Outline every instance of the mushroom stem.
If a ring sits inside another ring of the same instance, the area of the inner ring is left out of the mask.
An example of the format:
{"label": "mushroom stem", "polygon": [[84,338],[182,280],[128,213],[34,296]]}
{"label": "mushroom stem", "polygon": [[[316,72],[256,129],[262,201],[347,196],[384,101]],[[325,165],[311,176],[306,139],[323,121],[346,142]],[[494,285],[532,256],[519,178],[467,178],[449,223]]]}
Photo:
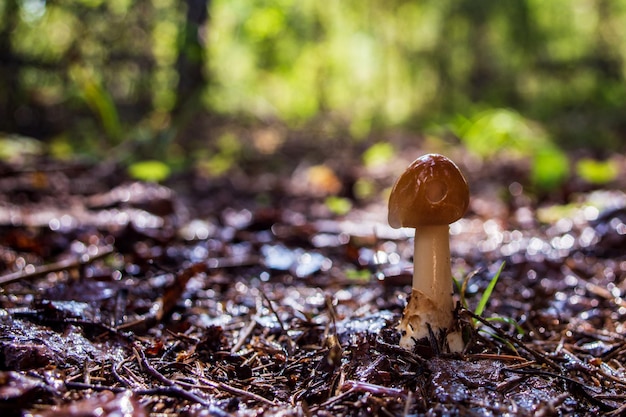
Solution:
{"label": "mushroom stem", "polygon": [[453,291],[450,264],[449,231],[449,225],[435,225],[431,226],[421,226],[416,229],[414,241],[414,268],[412,288],[421,292],[433,300],[442,312],[449,312],[450,323],[441,323],[447,326],[452,322],[453,301],[451,296]]}
{"label": "mushroom stem", "polygon": [[443,332],[446,336],[447,349],[452,352],[461,352],[464,346],[460,332],[455,329],[452,280],[450,264],[449,233],[449,225],[417,226],[414,241],[414,271],[411,295],[398,328],[401,332],[400,346],[409,350],[413,350],[417,341],[426,338],[433,334],[438,337]]}

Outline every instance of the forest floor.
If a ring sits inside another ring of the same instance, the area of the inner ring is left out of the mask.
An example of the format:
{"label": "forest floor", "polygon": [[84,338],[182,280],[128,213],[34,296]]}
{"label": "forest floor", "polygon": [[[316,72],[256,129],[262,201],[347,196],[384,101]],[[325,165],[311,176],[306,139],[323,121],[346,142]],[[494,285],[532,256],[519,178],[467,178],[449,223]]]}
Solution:
{"label": "forest floor", "polygon": [[[525,161],[478,162],[455,149],[451,156],[466,174],[473,193],[467,216],[451,226],[452,274],[468,281],[457,313],[466,335],[466,349],[459,354],[410,352],[399,348],[396,327],[412,286],[412,238],[409,232],[388,227],[384,191],[421,150],[412,149],[387,166],[365,167],[358,156],[335,153],[323,167],[314,160],[274,171],[254,160],[228,178],[207,178],[195,173],[178,174],[162,185],[130,181],[117,166],[45,161],[0,166],[0,408],[5,415],[74,416],[232,416],[492,416],[625,415],[626,407],[626,196],[622,182],[601,189],[572,179],[556,194],[539,198],[527,192]],[[484,313],[479,318],[471,313],[499,268],[503,268]],[[351,192],[363,180],[374,192],[363,198]],[[349,203],[341,215],[331,202]],[[330,201],[326,196],[337,192],[343,199]]]}

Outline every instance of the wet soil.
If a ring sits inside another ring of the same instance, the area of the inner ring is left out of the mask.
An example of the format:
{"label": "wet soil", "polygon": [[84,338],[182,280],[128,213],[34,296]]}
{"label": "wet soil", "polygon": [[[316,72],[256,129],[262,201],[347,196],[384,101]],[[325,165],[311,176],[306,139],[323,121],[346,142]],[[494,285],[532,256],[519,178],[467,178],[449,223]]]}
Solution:
{"label": "wet soil", "polygon": [[[304,166],[273,173],[251,165],[228,178],[207,178],[195,173],[179,174],[163,185],[130,181],[116,166],[38,161],[34,165],[2,166],[0,185],[0,405],[3,415],[77,416],[159,415],[214,416],[561,416],[622,415],[626,413],[626,300],[626,196],[619,182],[602,189],[571,181],[557,194],[538,196],[527,191],[523,162],[481,164],[456,154],[473,190],[468,215],[451,227],[452,273],[460,281],[467,280],[457,312],[467,343],[463,353],[447,354],[433,339],[431,348],[410,353],[398,347],[397,325],[410,290],[412,275],[412,232],[387,226],[384,193],[413,154],[390,168],[346,168],[342,161],[328,162],[325,171]],[[472,314],[499,267],[503,269],[483,315]],[[353,207],[342,216],[331,210],[326,195],[338,194]],[[366,178],[377,192],[358,198],[350,191],[357,178]]]}

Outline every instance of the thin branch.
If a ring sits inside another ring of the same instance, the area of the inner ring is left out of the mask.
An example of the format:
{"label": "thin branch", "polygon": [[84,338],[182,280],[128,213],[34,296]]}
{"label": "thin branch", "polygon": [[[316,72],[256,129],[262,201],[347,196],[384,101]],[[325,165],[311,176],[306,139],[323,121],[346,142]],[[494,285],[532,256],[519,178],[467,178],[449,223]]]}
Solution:
{"label": "thin branch", "polygon": [[168,378],[153,367],[149,362],[144,352],[138,344],[134,347],[140,358],[142,367],[151,375],[160,382],[166,386],[164,387],[157,387],[143,391],[138,391],[145,395],[146,392],[153,392],[156,394],[171,393],[175,393],[179,396],[186,399],[200,404],[208,408],[210,413],[219,417],[225,416],[229,416],[230,414],[224,411],[190,391],[183,389],[174,381]]}
{"label": "thin branch", "polygon": [[240,332],[238,341],[234,345],[231,350],[231,354],[236,354],[241,348],[252,332],[257,324],[256,318],[252,317],[249,324]]}
{"label": "thin branch", "polygon": [[204,385],[181,383],[181,385],[187,385],[191,387],[202,389],[215,389],[229,393],[237,396],[246,397],[256,401],[262,403],[273,406],[277,406],[277,403],[255,393],[229,385],[223,382],[217,382],[209,380],[205,378],[201,378],[200,380]]}
{"label": "thin branch", "polygon": [[[228,417],[232,415],[211,403],[204,400],[191,392],[185,390],[180,387],[174,385],[172,386],[159,387],[144,389],[132,389],[130,390],[134,396],[152,396],[157,395],[180,398],[200,404],[207,409],[210,415],[218,417]],[[76,390],[110,391],[114,393],[120,393],[128,390],[127,388],[83,383],[77,382],[65,382],[66,388]]]}
{"label": "thin branch", "polygon": [[507,334],[484,318],[466,309],[462,309],[462,313],[466,314],[496,332],[497,336],[510,343],[514,346],[518,346],[527,352],[539,363],[543,363],[550,366],[554,369],[561,370],[561,367],[551,359],[525,344]]}
{"label": "thin branch", "polygon": [[29,272],[24,270],[13,272],[0,277],[0,285],[4,285],[22,279],[28,280],[37,278],[52,273],[60,272],[69,269],[75,269],[91,263],[99,259],[101,259],[113,253],[113,247],[100,247],[96,255],[90,256],[84,255],[77,259],[69,259],[37,267],[32,271]]}

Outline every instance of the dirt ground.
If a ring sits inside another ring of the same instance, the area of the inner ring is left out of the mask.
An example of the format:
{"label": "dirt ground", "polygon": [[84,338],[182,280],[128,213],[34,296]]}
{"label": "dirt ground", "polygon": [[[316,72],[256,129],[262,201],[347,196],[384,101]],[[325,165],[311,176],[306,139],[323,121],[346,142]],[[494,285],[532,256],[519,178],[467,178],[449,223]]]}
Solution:
{"label": "dirt ground", "polygon": [[[451,226],[452,272],[459,281],[468,280],[457,313],[465,334],[466,350],[456,355],[433,348],[411,353],[399,348],[396,327],[411,289],[413,244],[410,231],[390,229],[386,221],[385,193],[397,175],[421,150],[415,149],[398,158],[391,167],[346,166],[342,155],[321,165],[315,161],[273,171],[254,160],[228,178],[208,178],[194,171],[173,176],[163,185],[130,181],[118,166],[45,161],[0,166],[0,408],[4,415],[72,416],[556,416],[626,415],[626,197],[624,184],[616,182],[600,188],[573,179],[554,194],[529,193],[524,161],[478,162],[458,152],[453,155],[471,184],[472,200],[466,216]],[[472,313],[500,266],[503,270],[482,316]],[[353,191],[364,184],[375,190],[366,196]],[[337,209],[332,203],[348,204],[348,210]]]}

